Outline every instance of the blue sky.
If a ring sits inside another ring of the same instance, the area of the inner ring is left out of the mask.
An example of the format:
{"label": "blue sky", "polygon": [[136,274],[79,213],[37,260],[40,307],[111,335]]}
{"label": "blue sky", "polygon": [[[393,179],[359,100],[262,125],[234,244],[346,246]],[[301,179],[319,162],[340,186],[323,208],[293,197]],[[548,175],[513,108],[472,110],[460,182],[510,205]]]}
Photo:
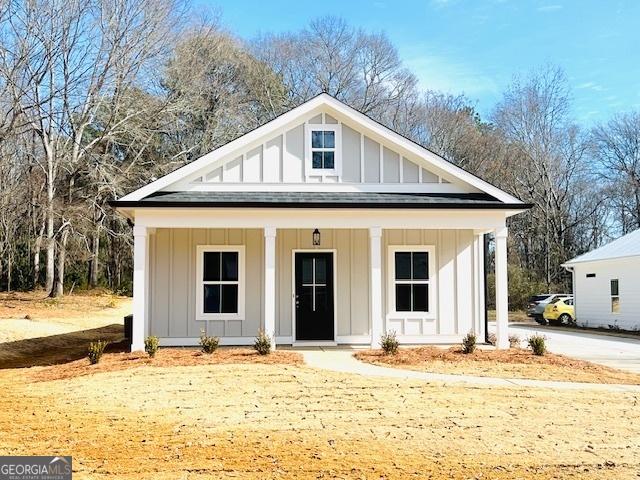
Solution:
{"label": "blue sky", "polygon": [[220,12],[225,26],[243,38],[251,38],[260,32],[297,30],[311,19],[330,14],[343,17],[352,25],[375,31],[383,30],[397,47],[404,63],[416,73],[423,87],[454,93],[464,93],[475,102],[478,110],[485,117],[500,98],[501,92],[515,74],[521,74],[546,63],[558,64],[566,71],[572,90],[573,113],[577,120],[586,125],[605,120],[615,112],[640,108],[640,0],[617,1],[613,0],[425,0],[421,1],[385,0],[370,1],[338,0],[325,0],[318,2],[283,0],[244,1],[240,0],[197,0],[199,5],[210,7]]}

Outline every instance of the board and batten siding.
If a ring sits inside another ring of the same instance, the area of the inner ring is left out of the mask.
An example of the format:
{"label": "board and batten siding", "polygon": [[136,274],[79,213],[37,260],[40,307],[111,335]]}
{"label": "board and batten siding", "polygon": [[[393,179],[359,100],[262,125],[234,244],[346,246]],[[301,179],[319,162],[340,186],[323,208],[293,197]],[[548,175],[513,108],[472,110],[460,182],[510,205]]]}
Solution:
{"label": "board and batten siding", "polygon": [[[264,234],[262,229],[158,229],[150,238],[149,276],[150,280],[150,334],[163,338],[197,338],[202,328],[211,336],[253,339],[264,324]],[[421,336],[433,340],[452,341],[474,329],[482,340],[484,333],[484,297],[477,299],[483,289],[479,238],[470,230],[383,230],[383,311],[385,315],[385,330],[395,330],[401,338],[420,340]],[[369,231],[365,229],[322,229],[319,249],[336,250],[336,288],[337,338],[341,343],[369,343],[370,331],[370,248]],[[198,245],[245,245],[245,318],[241,320],[196,320],[196,255]],[[388,311],[389,288],[387,278],[389,246],[433,245],[435,249],[437,295],[434,314],[422,319],[405,319]],[[311,229],[278,229],[276,239],[276,338],[291,340],[293,317],[293,251],[298,250],[313,250]]]}
{"label": "board and batten siding", "polygon": [[[262,229],[157,229],[155,234],[150,236],[150,314],[149,318],[150,334],[163,338],[198,338],[202,328],[209,335],[224,337],[255,337],[264,321],[262,296],[264,277],[264,235]],[[244,320],[196,320],[196,304],[195,295],[197,286],[196,269],[196,250],[198,245],[245,245],[245,263],[246,295],[245,316]]]}
{"label": "board and batten siding", "polygon": [[[579,325],[591,327],[602,327],[607,328],[611,325],[627,330],[640,330],[640,257],[632,257],[591,262],[580,263],[574,264],[574,285],[576,320]],[[619,290],[620,304],[618,313],[612,313],[611,307],[610,282],[613,278],[619,280]],[[596,277],[586,277],[593,273]]]}
{"label": "board and batten siding", "polygon": [[[341,123],[342,141],[342,173],[340,178],[335,175],[314,175],[314,172],[305,172],[305,123],[296,126],[265,140],[258,146],[252,146],[222,161],[222,165],[217,166],[210,171],[199,174],[186,183],[180,183],[177,188],[188,190],[190,185],[229,183],[280,183],[295,184],[308,182],[313,183],[349,183],[386,184],[447,183],[453,180],[443,178],[421,167],[414,160],[404,157],[392,148],[372,139],[346,124]],[[311,125],[323,123],[323,115],[319,114],[309,119],[307,123]],[[324,124],[338,124],[337,120],[325,113]]]}
{"label": "board and batten siding", "polygon": [[[400,338],[429,337],[442,337],[443,341],[457,340],[473,329],[477,334],[479,342],[484,340],[484,285],[483,258],[479,249],[483,248],[481,237],[474,235],[473,230],[383,230],[383,312],[385,312],[385,328],[396,332]],[[435,285],[430,288],[436,288],[435,303],[435,311],[421,318],[405,318],[402,314],[389,311],[389,295],[394,294],[389,289],[389,255],[391,246],[434,246],[435,260]]]}

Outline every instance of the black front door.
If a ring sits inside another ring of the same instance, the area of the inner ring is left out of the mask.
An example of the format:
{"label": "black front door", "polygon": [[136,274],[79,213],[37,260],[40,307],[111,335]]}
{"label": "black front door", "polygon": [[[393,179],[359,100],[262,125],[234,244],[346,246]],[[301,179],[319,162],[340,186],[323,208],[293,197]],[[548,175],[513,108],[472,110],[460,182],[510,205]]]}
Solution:
{"label": "black front door", "polygon": [[334,296],[333,273],[333,253],[328,252],[295,253],[295,297],[296,319],[296,341],[334,341]]}

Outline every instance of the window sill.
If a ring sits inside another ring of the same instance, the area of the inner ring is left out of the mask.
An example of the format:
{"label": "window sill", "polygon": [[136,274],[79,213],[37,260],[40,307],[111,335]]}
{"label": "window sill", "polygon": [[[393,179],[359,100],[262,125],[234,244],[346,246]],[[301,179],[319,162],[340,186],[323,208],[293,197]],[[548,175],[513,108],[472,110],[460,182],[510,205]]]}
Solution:
{"label": "window sill", "polygon": [[237,314],[210,314],[212,315],[201,314],[196,317],[196,321],[204,321],[227,320],[236,320],[240,321],[244,320],[244,316]]}
{"label": "window sill", "polygon": [[408,319],[419,319],[430,320],[435,321],[435,314],[431,312],[388,312],[386,318],[389,319],[399,318]]}

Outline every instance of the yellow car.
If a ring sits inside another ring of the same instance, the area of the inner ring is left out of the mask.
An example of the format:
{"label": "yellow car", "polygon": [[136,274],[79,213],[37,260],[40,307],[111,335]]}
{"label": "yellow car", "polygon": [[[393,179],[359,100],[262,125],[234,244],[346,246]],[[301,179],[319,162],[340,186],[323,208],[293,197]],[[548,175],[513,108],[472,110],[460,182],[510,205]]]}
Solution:
{"label": "yellow car", "polygon": [[555,300],[548,304],[545,309],[543,315],[544,319],[548,321],[551,324],[571,324],[575,323],[575,314],[573,297],[563,297]]}

